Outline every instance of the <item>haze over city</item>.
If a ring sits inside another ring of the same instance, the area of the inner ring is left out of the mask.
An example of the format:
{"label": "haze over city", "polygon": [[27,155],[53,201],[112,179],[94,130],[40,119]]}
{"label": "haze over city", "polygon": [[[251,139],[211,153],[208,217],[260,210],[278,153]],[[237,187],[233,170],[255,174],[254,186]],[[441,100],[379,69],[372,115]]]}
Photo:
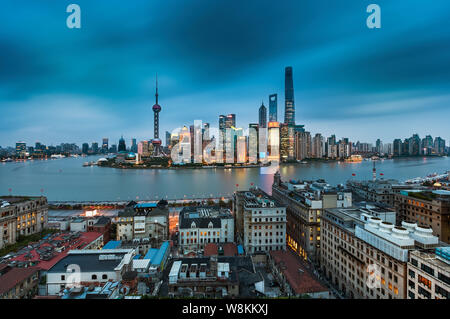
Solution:
{"label": "haze over city", "polygon": [[439,1],[439,6],[424,6],[422,1],[377,1],[382,8],[382,29],[370,30],[365,25],[367,0],[342,3],[325,1],[282,3],[263,1],[242,3],[225,1],[191,1],[184,3],[177,1],[138,1],[132,7],[121,1],[99,1],[94,3],[79,0],[84,24],[80,30],[69,30],[65,24],[67,3],[63,1],[26,1],[4,4],[0,16],[3,26],[0,32],[0,146],[11,146],[20,141],[49,143],[99,141],[103,136],[116,142],[123,133],[125,138],[150,139],[153,134],[151,106],[154,102],[155,76],[158,72],[161,110],[160,119],[161,134],[200,119],[217,127],[219,114],[236,113],[237,126],[244,127],[258,119],[258,108],[263,100],[267,106],[269,94],[278,93],[278,117],[284,117],[284,66],[293,66],[296,113],[296,123],[304,124],[307,131],[373,143],[378,137],[387,142],[417,133],[422,137],[428,134],[450,140],[448,134],[450,71],[449,52],[450,34],[446,13],[450,7],[449,1]]}

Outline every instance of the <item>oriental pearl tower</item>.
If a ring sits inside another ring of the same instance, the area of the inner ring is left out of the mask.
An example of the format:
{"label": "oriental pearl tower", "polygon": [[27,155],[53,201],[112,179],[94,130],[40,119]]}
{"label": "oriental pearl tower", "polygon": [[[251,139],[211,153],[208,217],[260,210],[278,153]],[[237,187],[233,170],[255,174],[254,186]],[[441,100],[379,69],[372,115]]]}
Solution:
{"label": "oriental pearl tower", "polygon": [[164,155],[164,154],[159,136],[159,112],[161,111],[161,107],[158,103],[158,87],[157,74],[156,77],[156,91],[155,96],[156,102],[153,106],[152,109],[154,113],[154,137],[152,141],[153,147],[153,156],[159,157]]}

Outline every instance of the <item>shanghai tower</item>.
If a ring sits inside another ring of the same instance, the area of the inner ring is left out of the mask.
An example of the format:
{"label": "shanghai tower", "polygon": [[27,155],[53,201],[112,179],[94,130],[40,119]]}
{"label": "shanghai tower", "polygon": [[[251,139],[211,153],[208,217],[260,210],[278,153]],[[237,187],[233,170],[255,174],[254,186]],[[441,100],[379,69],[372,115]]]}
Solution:
{"label": "shanghai tower", "polygon": [[285,116],[284,123],[286,124],[290,124],[295,125],[295,108],[294,99],[293,76],[293,71],[291,66],[285,68]]}

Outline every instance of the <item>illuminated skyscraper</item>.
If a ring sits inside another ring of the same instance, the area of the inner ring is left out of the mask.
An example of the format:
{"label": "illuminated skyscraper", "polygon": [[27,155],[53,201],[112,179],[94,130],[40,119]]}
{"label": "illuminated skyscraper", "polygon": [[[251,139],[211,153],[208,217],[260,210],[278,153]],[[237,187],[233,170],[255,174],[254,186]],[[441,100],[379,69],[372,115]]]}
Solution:
{"label": "illuminated skyscraper", "polygon": [[285,116],[284,123],[287,124],[291,124],[295,125],[295,108],[294,99],[293,76],[293,72],[292,67],[286,67],[285,70]]}

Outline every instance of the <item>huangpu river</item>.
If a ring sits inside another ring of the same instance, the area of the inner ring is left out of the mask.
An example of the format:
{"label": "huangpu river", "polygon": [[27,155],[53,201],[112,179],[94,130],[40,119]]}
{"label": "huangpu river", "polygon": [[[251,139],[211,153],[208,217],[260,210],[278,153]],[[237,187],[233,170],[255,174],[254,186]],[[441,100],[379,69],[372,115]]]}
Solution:
{"label": "huangpu river", "polygon": [[[184,199],[229,196],[236,190],[248,189],[252,183],[270,193],[274,175],[263,173],[263,168],[215,169],[179,169],[175,170],[157,169],[120,169],[94,166],[82,167],[83,162],[98,160],[100,156],[89,157],[67,158],[18,162],[0,163],[0,195],[45,195],[51,201],[122,201],[135,200]],[[309,161],[305,164],[284,164],[279,168],[283,180],[294,179],[305,179],[309,180],[324,179],[331,185],[344,184],[349,179],[372,179],[372,161],[368,160],[360,163],[326,162]],[[418,157],[380,160],[376,162],[378,177],[402,181],[435,173],[442,174],[450,169],[450,157]]]}

